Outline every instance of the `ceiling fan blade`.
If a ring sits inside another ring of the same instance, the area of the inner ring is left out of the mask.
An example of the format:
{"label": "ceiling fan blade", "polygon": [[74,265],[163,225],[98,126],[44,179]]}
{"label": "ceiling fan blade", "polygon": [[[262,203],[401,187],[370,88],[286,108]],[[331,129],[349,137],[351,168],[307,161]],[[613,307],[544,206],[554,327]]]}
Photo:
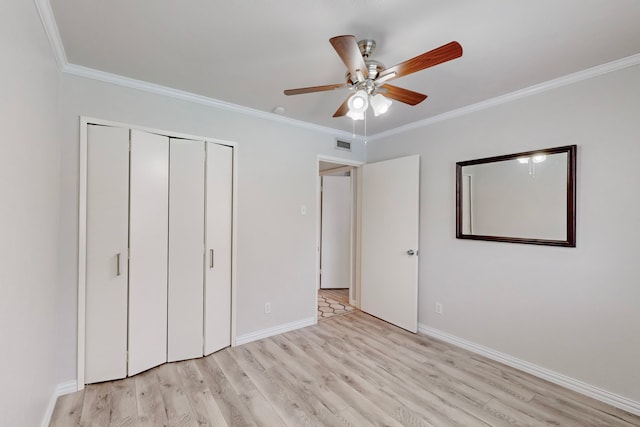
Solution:
{"label": "ceiling fan blade", "polygon": [[347,98],[336,111],[333,116],[334,117],[338,117],[345,116],[349,109],[348,107],[348,103],[349,97],[347,97]]}
{"label": "ceiling fan blade", "polygon": [[357,74],[357,70],[361,71],[366,79],[368,76],[368,70],[361,53],[356,38],[351,35],[343,35],[331,38],[330,42],[344,63],[354,79]]}
{"label": "ceiling fan blade", "polygon": [[341,83],[339,84],[334,84],[318,86],[302,88],[284,90],[284,95],[294,95],[332,90],[339,88],[349,86],[345,83]]}
{"label": "ceiling fan blade", "polygon": [[462,47],[458,42],[453,41],[440,47],[388,68],[380,72],[380,78],[391,73],[396,73],[395,76],[388,78],[387,81],[393,79],[408,75],[421,70],[449,61],[461,57],[463,52]]}
{"label": "ceiling fan blade", "polygon": [[427,98],[427,95],[416,92],[406,89],[391,85],[386,84],[379,87],[386,90],[384,96],[409,105],[416,105],[423,101]]}

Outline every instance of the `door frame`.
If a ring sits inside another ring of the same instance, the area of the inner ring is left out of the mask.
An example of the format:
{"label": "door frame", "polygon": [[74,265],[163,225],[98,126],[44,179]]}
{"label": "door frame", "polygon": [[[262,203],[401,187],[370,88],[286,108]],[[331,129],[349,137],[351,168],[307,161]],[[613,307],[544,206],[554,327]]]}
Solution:
{"label": "door frame", "polygon": [[[365,162],[323,155],[317,155],[316,165],[316,263],[315,286],[313,296],[314,325],[318,322],[317,310],[318,304],[317,297],[317,293],[320,287],[321,222],[322,215],[321,206],[321,181],[320,163],[321,161],[333,163],[351,168],[351,229],[350,233],[351,237],[351,259],[349,296],[350,304],[359,307],[359,287],[360,241],[359,236],[360,212],[359,193],[358,187],[360,184],[360,168]],[[352,300],[351,296],[354,289],[356,294],[356,299]]]}
{"label": "door frame", "polygon": [[237,244],[237,204],[238,144],[234,142],[215,138],[198,136],[166,130],[145,127],[84,116],[80,116],[79,176],[78,209],[78,285],[77,318],[77,391],[83,390],[85,386],[85,339],[86,327],[85,323],[86,309],[86,255],[87,198],[87,162],[88,124],[125,128],[145,132],[158,134],[172,138],[187,139],[215,143],[229,146],[233,148],[232,203],[232,233],[231,242],[232,246],[231,277],[231,347],[236,346],[236,312]]}

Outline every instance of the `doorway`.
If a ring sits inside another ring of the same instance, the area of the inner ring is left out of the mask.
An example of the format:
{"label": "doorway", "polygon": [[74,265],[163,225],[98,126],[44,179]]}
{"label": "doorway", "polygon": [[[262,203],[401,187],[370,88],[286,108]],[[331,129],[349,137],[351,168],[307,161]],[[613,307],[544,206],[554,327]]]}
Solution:
{"label": "doorway", "polygon": [[357,277],[358,229],[358,214],[357,187],[359,167],[361,163],[323,157],[319,157],[317,173],[318,181],[317,243],[316,296],[315,300],[317,321],[352,312],[358,307]]}
{"label": "doorway", "polygon": [[[318,157],[316,290],[320,290],[321,278],[321,206],[320,177],[326,174],[349,171],[351,175],[351,192],[352,213],[350,235],[350,279],[349,292],[350,304],[367,313],[412,332],[417,332],[418,292],[418,253],[420,193],[420,155],[413,155],[367,164]],[[314,305],[318,305],[317,292],[314,296]]]}

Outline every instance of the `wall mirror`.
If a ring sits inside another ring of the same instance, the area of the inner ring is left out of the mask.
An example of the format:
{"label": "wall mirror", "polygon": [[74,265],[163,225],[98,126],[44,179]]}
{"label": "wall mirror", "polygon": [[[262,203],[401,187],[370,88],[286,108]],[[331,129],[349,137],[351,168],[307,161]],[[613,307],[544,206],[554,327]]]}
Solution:
{"label": "wall mirror", "polygon": [[456,163],[456,237],[462,239],[485,240],[529,244],[576,247],[576,163],[577,145],[572,145],[460,162]]}

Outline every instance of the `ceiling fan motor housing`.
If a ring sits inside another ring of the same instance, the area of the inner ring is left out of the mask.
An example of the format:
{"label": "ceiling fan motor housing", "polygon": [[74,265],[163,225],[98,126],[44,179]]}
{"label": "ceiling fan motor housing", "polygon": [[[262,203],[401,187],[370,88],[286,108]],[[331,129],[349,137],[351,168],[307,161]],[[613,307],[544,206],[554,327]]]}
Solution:
{"label": "ceiling fan motor housing", "polygon": [[376,43],[374,40],[370,39],[363,39],[358,42],[358,46],[363,57],[366,58],[370,56],[370,54],[372,54],[376,47]]}
{"label": "ceiling fan motor housing", "polygon": [[[363,39],[358,42],[358,46],[368,71],[368,77],[362,81],[356,76],[352,76],[348,70],[345,74],[346,82],[351,85],[357,85],[361,83],[374,80],[383,69],[387,68],[380,61],[369,59],[370,56],[374,51],[376,47],[376,42],[371,39]],[[366,88],[370,94],[375,87],[376,86],[367,84]]]}

